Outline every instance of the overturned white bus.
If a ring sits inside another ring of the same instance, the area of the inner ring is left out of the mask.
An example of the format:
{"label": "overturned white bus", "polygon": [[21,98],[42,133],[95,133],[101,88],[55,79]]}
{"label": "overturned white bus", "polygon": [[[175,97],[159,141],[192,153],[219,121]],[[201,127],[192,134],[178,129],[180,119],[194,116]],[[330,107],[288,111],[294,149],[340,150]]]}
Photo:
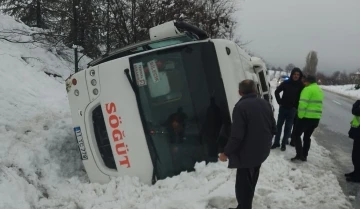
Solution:
{"label": "overturned white bus", "polygon": [[211,39],[202,30],[183,22],[171,21],[150,29],[150,40],[116,50],[89,63],[88,68],[74,74],[67,79],[66,84],[75,132],[82,161],[91,182],[106,183],[113,177],[126,175],[139,177],[142,182],[150,184],[157,180],[176,175],[183,171],[192,171],[196,162],[204,161],[209,162],[217,161],[218,154],[226,143],[230,130],[232,109],[240,97],[238,93],[238,83],[245,79],[252,79],[257,83],[259,96],[271,102],[270,87],[265,65],[259,58],[251,57],[231,40]]}

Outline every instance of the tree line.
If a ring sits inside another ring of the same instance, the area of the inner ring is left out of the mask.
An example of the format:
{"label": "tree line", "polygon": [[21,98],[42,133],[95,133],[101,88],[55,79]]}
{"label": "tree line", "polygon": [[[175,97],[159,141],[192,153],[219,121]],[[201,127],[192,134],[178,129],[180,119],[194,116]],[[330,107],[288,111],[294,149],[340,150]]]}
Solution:
{"label": "tree line", "polygon": [[345,71],[336,71],[330,75],[325,75],[324,73],[320,72],[317,73],[317,78],[321,80],[321,84],[326,85],[337,85],[356,84],[360,84],[360,69],[359,68],[357,72],[359,73],[358,75],[355,71],[355,73],[349,73],[344,70]]}
{"label": "tree line", "polygon": [[[360,68],[355,72],[351,72],[349,73],[344,70],[342,71],[336,71],[331,74],[327,73],[323,71],[318,71],[317,67],[318,63],[318,59],[317,52],[315,51],[310,51],[306,57],[305,61],[305,65],[302,70],[305,75],[315,75],[317,78],[320,84],[325,85],[337,85],[356,84],[360,84]],[[290,63],[283,69],[280,67],[276,67],[272,66],[267,68],[273,71],[273,75],[270,75],[272,80],[275,77],[276,72],[282,72],[288,75],[290,75],[290,74],[292,70],[295,66],[294,64]]]}
{"label": "tree line", "polygon": [[[233,16],[237,9],[235,3],[231,0],[63,0],[59,1],[55,0],[0,0],[0,7],[3,13],[13,16],[29,26],[43,29],[40,34],[30,34],[35,38],[34,41],[40,41],[43,39],[55,45],[59,43],[63,43],[68,47],[76,47],[84,54],[91,58],[95,58],[114,49],[149,39],[148,30],[152,27],[171,20],[186,21],[206,31],[211,38],[221,38],[230,39],[240,43],[238,36],[236,37],[234,31],[237,23]],[[10,34],[11,30],[0,34],[1,39],[13,42],[17,42]],[[16,31],[21,34],[25,31]]]}

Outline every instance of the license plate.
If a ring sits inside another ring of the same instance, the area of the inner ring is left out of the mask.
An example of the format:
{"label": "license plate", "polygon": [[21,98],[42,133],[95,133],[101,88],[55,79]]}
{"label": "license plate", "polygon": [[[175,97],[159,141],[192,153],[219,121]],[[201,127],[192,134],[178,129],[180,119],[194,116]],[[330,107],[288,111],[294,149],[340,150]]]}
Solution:
{"label": "license plate", "polygon": [[84,143],[83,137],[80,127],[75,127],[74,130],[78,145],[80,154],[81,155],[81,159],[84,160],[88,160],[88,157]]}

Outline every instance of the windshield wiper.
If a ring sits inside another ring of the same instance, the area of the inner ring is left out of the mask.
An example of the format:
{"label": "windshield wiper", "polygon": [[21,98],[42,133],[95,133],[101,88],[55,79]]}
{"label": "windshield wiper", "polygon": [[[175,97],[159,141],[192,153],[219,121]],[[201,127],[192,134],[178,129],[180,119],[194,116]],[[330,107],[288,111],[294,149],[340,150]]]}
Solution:
{"label": "windshield wiper", "polygon": [[136,95],[136,91],[135,84],[132,79],[130,75],[130,73],[129,69],[125,69],[124,72],[133,90]]}

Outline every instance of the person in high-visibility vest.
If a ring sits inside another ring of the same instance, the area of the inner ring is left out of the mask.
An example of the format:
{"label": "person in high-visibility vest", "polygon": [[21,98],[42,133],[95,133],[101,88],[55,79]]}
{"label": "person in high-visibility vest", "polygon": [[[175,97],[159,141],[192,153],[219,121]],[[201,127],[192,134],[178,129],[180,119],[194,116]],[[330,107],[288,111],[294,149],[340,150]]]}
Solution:
{"label": "person in high-visibility vest", "polygon": [[[292,134],[292,140],[294,140],[296,149],[296,156],[290,160],[292,161],[297,160],[307,161],[307,158],[310,147],[311,141],[311,136],[314,131],[318,126],[322,115],[322,105],[324,97],[324,94],[321,88],[317,85],[316,81],[317,81],[316,77],[311,75],[307,75],[304,80],[305,87],[302,91],[300,95],[299,105],[298,106],[297,121]],[[304,134],[303,141],[302,145],[301,136],[303,133]]]}
{"label": "person in high-visibility vest", "polygon": [[353,105],[352,109],[352,113],[354,116],[351,122],[351,127],[348,133],[350,138],[354,140],[353,144],[352,157],[352,162],[354,167],[354,171],[349,173],[345,174],[346,178],[347,181],[360,183],[360,100],[357,100]]}

